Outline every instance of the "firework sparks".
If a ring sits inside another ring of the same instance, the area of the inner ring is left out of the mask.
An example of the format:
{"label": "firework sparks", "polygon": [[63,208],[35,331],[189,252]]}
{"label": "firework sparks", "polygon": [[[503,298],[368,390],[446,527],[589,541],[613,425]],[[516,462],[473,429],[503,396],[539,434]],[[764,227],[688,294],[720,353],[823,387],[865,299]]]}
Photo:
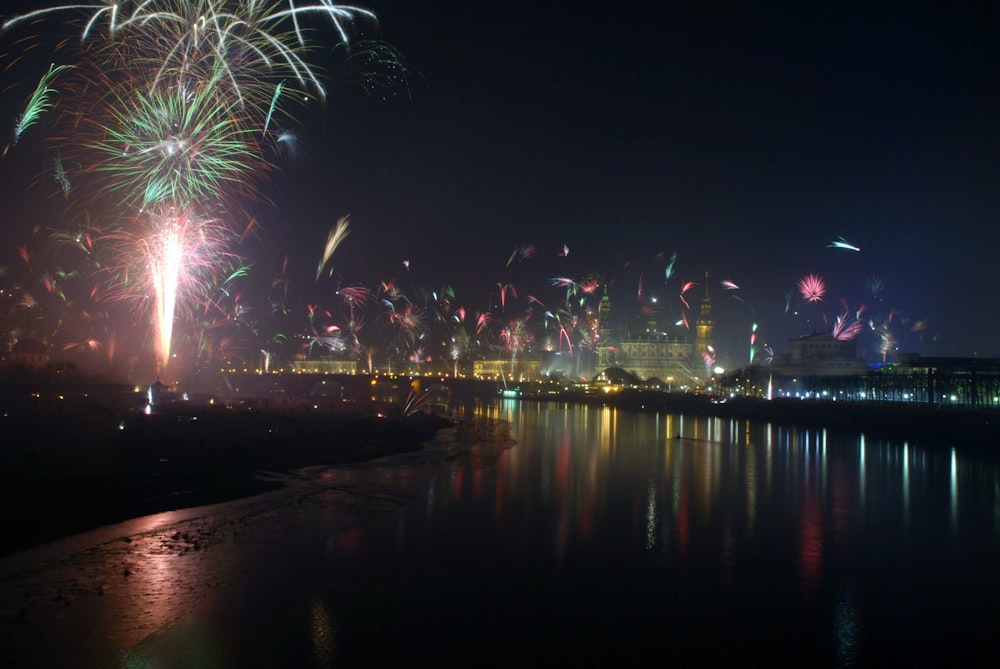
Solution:
{"label": "firework sparks", "polygon": [[228,272],[232,255],[226,252],[232,232],[215,220],[201,218],[189,209],[181,212],[167,210],[148,214],[146,224],[112,233],[101,240],[112,245],[114,262],[107,269],[110,286],[109,297],[131,303],[142,309],[148,307],[151,297],[157,359],[162,368],[169,359],[175,319],[179,303],[199,299]]}
{"label": "firework sparks", "polygon": [[842,237],[838,236],[838,238],[828,244],[828,248],[833,248],[853,251],[857,252],[861,251],[860,247],[852,244]]}
{"label": "firework sparks", "polygon": [[530,244],[523,244],[517,247],[511,252],[506,264],[506,267],[510,267],[510,265],[516,261],[519,262],[532,257],[535,255],[536,250],[534,246]]}
{"label": "firework sparks", "polygon": [[345,216],[340,218],[330,231],[321,259],[317,268],[316,279],[318,280],[333,253],[349,234],[349,217]]}
{"label": "firework sparks", "polygon": [[680,292],[679,297],[687,309],[690,309],[690,305],[685,297],[685,293],[686,293],[692,288],[698,285],[695,281],[688,281],[683,284]]}
{"label": "firework sparks", "polygon": [[[340,43],[349,42],[349,30],[359,19],[375,19],[371,11],[322,0],[308,4],[225,0],[130,0],[40,8],[5,20],[2,30],[10,31],[57,13],[83,14],[79,64],[49,66],[17,123],[12,144],[54,105],[52,80],[72,69],[78,85],[70,87],[67,109],[60,94],[59,106],[73,134],[52,139],[75,152],[71,160],[92,178],[90,197],[109,200],[109,217],[121,226],[102,237],[113,243],[114,265],[122,275],[112,281],[121,297],[134,293],[151,296],[158,366],[163,369],[169,356],[174,314],[181,296],[196,297],[191,286],[229,266],[229,254],[216,244],[232,236],[219,232],[239,221],[221,221],[218,212],[238,208],[254,194],[256,182],[271,168],[265,152],[285,141],[280,134],[276,144],[262,140],[287,102],[309,101],[306,89],[322,98],[327,94],[305,57],[313,50],[312,16],[331,23]],[[393,48],[373,41],[361,51],[368,63],[381,59],[395,75],[403,61]],[[346,217],[333,229],[317,273],[317,279],[347,231]],[[61,152],[56,159],[55,175],[68,198],[70,190]]]}
{"label": "firework sparks", "polygon": [[803,299],[810,303],[821,302],[826,292],[826,286],[824,280],[818,275],[811,273],[800,279],[797,285],[799,292]]}
{"label": "firework sparks", "polygon": [[279,98],[284,87],[284,80],[276,86],[264,123],[263,132],[266,133],[268,128]]}
{"label": "firework sparks", "polygon": [[69,196],[71,185],[70,181],[67,175],[60,155],[57,153],[54,163],[54,178],[60,186],[63,192],[65,197]]}
{"label": "firework sparks", "polygon": [[17,120],[12,141],[4,150],[4,156],[12,145],[16,145],[22,134],[30,127],[36,123],[42,114],[52,108],[51,95],[58,92],[49,85],[62,72],[72,68],[72,66],[51,64],[47,73],[43,76],[29,100],[25,110]]}
{"label": "firework sparks", "polygon": [[669,279],[673,276],[674,272],[674,266],[677,259],[678,255],[676,251],[674,251],[671,256],[670,260],[665,269],[665,281],[669,281]]}
{"label": "firework sparks", "polygon": [[850,312],[846,311],[835,319],[832,331],[834,338],[842,341],[853,340],[860,334],[863,328],[863,323],[858,321]]}

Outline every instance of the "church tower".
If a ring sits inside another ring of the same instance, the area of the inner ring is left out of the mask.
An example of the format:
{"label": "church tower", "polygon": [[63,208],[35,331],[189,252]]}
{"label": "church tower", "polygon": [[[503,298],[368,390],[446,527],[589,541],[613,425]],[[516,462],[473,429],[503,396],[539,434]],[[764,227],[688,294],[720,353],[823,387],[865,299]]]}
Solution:
{"label": "church tower", "polygon": [[714,347],[713,336],[714,323],[711,316],[711,304],[709,290],[709,275],[707,271],[705,274],[705,293],[701,305],[699,317],[696,322],[695,355],[698,359],[705,360],[705,354],[710,347]]}
{"label": "church tower", "polygon": [[597,318],[597,331],[599,339],[597,347],[598,355],[598,365],[602,371],[605,367],[613,366],[614,362],[611,340],[612,335],[611,318],[611,305],[610,298],[607,291],[607,284],[604,284],[604,292],[598,305]]}
{"label": "church tower", "polygon": [[598,306],[597,319],[598,333],[600,340],[600,346],[609,346],[611,334],[611,303],[607,291],[607,286],[605,283],[604,291]]}

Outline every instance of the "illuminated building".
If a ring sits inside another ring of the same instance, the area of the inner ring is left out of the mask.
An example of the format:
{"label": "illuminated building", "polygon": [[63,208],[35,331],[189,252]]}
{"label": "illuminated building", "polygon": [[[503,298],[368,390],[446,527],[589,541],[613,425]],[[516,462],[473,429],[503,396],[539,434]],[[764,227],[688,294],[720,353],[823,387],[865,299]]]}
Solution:
{"label": "illuminated building", "polygon": [[[619,341],[615,341],[610,327],[611,307],[610,299],[605,291],[599,307],[599,330],[601,341],[598,351],[598,365],[602,370],[611,367],[618,367],[642,381],[658,379],[669,389],[678,389],[699,384],[701,366],[695,363],[695,347],[685,331],[677,326],[662,328],[655,314],[650,312],[641,331],[629,333]],[[711,341],[712,323],[710,318],[703,323],[707,342]],[[699,319],[700,325],[710,312],[707,291],[702,310],[703,319]]]}
{"label": "illuminated building", "polygon": [[8,362],[10,367],[40,369],[44,368],[49,364],[50,358],[48,348],[40,341],[33,339],[24,339],[14,344],[9,353],[8,358]]}
{"label": "illuminated building", "polygon": [[[696,322],[696,334],[694,348],[694,352],[695,356],[706,360],[710,358],[714,358],[713,347],[714,343],[713,338],[714,322],[711,317],[711,304],[708,286],[709,286],[709,275],[707,271],[705,274],[705,293],[701,304],[699,317]],[[706,370],[709,374],[712,370]]]}
{"label": "illuminated building", "polygon": [[789,353],[775,355],[769,368],[772,374],[792,377],[801,376],[843,376],[863,374],[869,370],[864,360],[857,357],[857,344],[855,340],[837,340],[832,333],[820,333],[801,337],[789,341]]}
{"label": "illuminated building", "polygon": [[353,374],[358,373],[360,366],[359,362],[355,360],[331,359],[314,359],[310,360],[296,360],[289,362],[293,372],[298,373],[343,374]]}
{"label": "illuminated building", "polygon": [[543,360],[541,356],[529,353],[521,355],[513,359],[509,357],[504,358],[478,359],[473,361],[473,376],[478,379],[512,381],[516,382],[535,381],[542,379]]}

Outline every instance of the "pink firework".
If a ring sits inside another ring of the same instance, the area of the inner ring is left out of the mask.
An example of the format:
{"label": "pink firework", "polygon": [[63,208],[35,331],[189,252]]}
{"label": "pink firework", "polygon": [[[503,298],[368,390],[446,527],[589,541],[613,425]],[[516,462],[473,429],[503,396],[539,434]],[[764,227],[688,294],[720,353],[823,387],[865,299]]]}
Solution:
{"label": "pink firework", "polygon": [[207,292],[231,266],[232,256],[224,251],[233,233],[214,219],[201,217],[189,210],[178,211],[166,206],[162,211],[146,213],[134,226],[104,238],[112,245],[113,263],[107,267],[110,277],[109,296],[141,306],[150,306],[155,335],[155,350],[158,372],[164,371],[170,358],[173,330],[178,309],[202,298]]}
{"label": "pink firework", "polygon": [[832,333],[835,339],[843,341],[855,339],[859,335],[863,328],[863,324],[854,318],[850,313],[845,311],[845,313],[837,317],[834,324]]}
{"label": "pink firework", "polygon": [[810,273],[798,281],[798,289],[803,299],[809,302],[820,302],[826,292],[826,286],[824,280],[818,275]]}
{"label": "pink firework", "polygon": [[476,335],[480,334],[492,321],[493,319],[492,315],[488,312],[477,312],[477,320]]}

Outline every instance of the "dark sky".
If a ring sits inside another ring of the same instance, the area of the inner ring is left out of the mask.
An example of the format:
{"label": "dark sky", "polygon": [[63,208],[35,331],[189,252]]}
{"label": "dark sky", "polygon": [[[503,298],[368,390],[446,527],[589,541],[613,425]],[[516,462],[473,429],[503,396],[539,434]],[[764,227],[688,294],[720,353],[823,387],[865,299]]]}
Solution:
{"label": "dark sky", "polygon": [[[638,284],[677,314],[681,283],[708,279],[725,358],[738,362],[752,321],[775,351],[787,350],[787,338],[812,332],[840,313],[866,306],[865,315],[893,327],[900,350],[931,354],[1000,356],[995,290],[1000,142],[999,43],[994,37],[995,15],[962,3],[868,2],[615,3],[558,8],[517,1],[503,3],[403,2],[385,0],[370,7],[379,15],[383,38],[399,48],[414,70],[409,96],[369,96],[335,68],[325,113],[303,116],[301,154],[270,181],[274,209],[263,211],[258,267],[264,273],[288,253],[307,281],[331,226],[341,215],[351,215],[351,234],[333,256],[334,274],[346,283],[450,284],[470,311],[486,307],[490,290],[508,281],[544,300],[560,297],[548,279],[598,274],[609,281],[618,319],[638,309]],[[821,304],[804,304],[794,287],[809,272],[823,276],[829,289]],[[506,266],[512,250],[530,243],[536,255]],[[861,247],[860,253],[828,246],[839,237]],[[676,252],[675,275],[666,281],[665,263]],[[719,283],[725,278],[741,288],[727,292]]]}
{"label": "dark sky", "polygon": [[[617,3],[601,10],[562,10],[515,2],[454,9],[452,3],[385,3],[377,9],[386,36],[423,76],[413,84],[412,101],[361,104],[362,115],[330,105],[329,186],[316,199],[333,216],[351,212],[354,232],[342,253],[357,253],[367,268],[375,257],[396,275],[403,258],[411,260],[410,275],[474,287],[598,271],[614,281],[616,306],[635,307],[638,282],[676,304],[680,281],[701,279],[708,270],[719,323],[742,329],[749,316],[778,351],[790,337],[816,330],[819,311],[831,319],[848,307],[893,320],[900,347],[938,355],[1000,355],[992,276],[998,236],[998,47],[990,32],[993,14],[941,3],[684,3],[650,10],[648,3]],[[786,296],[808,272],[822,275],[829,288],[823,304],[786,312]],[[538,253],[521,267],[504,267],[512,249],[533,243]],[[656,253],[678,253],[675,276],[668,283]],[[841,236],[863,250],[856,252],[828,247]],[[723,278],[740,285],[739,292],[720,289]],[[884,286],[877,296],[869,287],[874,277]],[[556,256],[564,243],[571,249],[567,259]]]}
{"label": "dark sky", "polygon": [[[350,212],[354,231],[335,258],[344,275],[374,269],[403,280],[453,283],[461,296],[512,279],[516,284],[599,271],[611,281],[613,301],[623,310],[635,308],[640,274],[646,289],[676,303],[680,282],[701,279],[708,270],[719,325],[745,331],[749,318],[778,351],[789,337],[815,330],[819,311],[829,318],[867,304],[869,315],[893,313],[901,346],[937,355],[999,355],[993,267],[998,241],[998,47],[990,32],[993,15],[938,3],[687,3],[650,10],[647,3],[618,3],[600,10],[537,8],[535,3],[474,4],[386,2],[376,8],[385,35],[422,75],[412,85],[412,100],[360,100],[347,91],[327,109],[323,181],[297,205],[319,212],[315,227],[293,225],[294,234],[318,234],[318,244],[335,217]],[[829,288],[822,304],[786,313],[786,296],[807,273],[821,274]],[[518,266],[504,267],[512,249],[533,243],[538,253]],[[656,253],[678,253],[675,276],[668,283]],[[861,253],[828,247],[840,236],[861,248]],[[868,286],[876,276],[885,288],[876,296]],[[737,283],[741,291],[721,290],[723,278]],[[556,256],[564,243],[571,249],[568,259]],[[927,329],[909,332],[921,320]]]}

